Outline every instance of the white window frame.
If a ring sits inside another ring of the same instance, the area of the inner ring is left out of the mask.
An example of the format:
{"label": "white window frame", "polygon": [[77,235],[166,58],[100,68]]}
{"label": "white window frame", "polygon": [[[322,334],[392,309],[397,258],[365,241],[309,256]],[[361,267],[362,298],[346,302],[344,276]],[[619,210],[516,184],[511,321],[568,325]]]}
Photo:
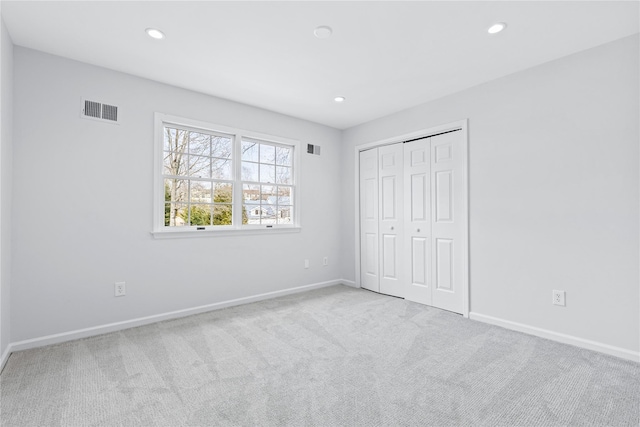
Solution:
{"label": "white window frame", "polygon": [[[300,231],[300,159],[301,145],[299,141],[215,124],[161,113],[154,113],[154,180],[153,213],[153,228],[152,235],[156,238],[204,237],[255,234],[291,233]],[[233,150],[232,161],[233,186],[233,225],[217,226],[191,226],[169,227],[164,225],[165,218],[164,181],[163,177],[164,163],[164,126],[173,126],[214,133],[222,133],[232,137]],[[242,224],[243,201],[241,167],[241,147],[243,138],[261,142],[293,147],[292,165],[293,169],[293,198],[292,205],[293,211],[291,224]]]}

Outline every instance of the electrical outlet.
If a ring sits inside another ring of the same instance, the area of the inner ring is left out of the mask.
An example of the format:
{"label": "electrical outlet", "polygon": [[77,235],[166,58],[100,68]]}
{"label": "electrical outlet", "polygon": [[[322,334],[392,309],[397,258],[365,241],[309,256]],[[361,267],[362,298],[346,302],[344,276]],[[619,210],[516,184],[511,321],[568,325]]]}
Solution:
{"label": "electrical outlet", "polygon": [[309,261],[310,260],[306,259],[304,261],[304,268],[307,269],[309,268]]}
{"label": "electrical outlet", "polygon": [[328,257],[324,257],[323,260],[323,266],[328,266]]}
{"label": "electrical outlet", "polygon": [[552,302],[554,305],[565,306],[565,291],[556,290],[552,290]]}
{"label": "electrical outlet", "polygon": [[127,295],[126,294],[126,283],[124,282],[117,282],[115,283],[114,292],[116,297],[123,296]]}

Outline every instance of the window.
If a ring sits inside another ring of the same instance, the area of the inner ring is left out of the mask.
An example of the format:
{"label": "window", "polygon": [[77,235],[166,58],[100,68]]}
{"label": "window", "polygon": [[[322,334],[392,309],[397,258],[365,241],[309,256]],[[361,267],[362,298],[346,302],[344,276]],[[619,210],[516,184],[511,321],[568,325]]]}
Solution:
{"label": "window", "polygon": [[242,171],[241,175],[243,190],[243,212],[250,212],[245,223],[252,224],[291,224],[292,198],[294,189],[293,182],[293,148],[289,146],[278,145],[251,139],[242,139]]}
{"label": "window", "polygon": [[297,228],[297,210],[295,199],[298,190],[296,176],[298,142],[160,114],[156,114],[156,171],[156,175],[155,234],[179,232],[186,235],[201,231],[234,232],[245,230],[279,230]]}
{"label": "window", "polygon": [[163,178],[165,199],[164,214],[164,226],[172,227],[189,226],[232,225],[233,219],[232,136],[200,131],[190,130],[167,124],[163,128]]}

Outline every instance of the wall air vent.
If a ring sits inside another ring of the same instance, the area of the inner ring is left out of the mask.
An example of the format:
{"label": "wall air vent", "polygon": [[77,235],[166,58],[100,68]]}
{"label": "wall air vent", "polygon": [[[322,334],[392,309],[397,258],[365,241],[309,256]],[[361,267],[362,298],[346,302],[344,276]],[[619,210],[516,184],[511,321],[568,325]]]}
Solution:
{"label": "wall air vent", "polygon": [[320,146],[311,144],[307,144],[307,153],[309,154],[313,154],[320,155]]}
{"label": "wall air vent", "polygon": [[82,106],[81,117],[91,119],[112,123],[119,124],[118,107],[116,106],[86,99],[82,99]]}

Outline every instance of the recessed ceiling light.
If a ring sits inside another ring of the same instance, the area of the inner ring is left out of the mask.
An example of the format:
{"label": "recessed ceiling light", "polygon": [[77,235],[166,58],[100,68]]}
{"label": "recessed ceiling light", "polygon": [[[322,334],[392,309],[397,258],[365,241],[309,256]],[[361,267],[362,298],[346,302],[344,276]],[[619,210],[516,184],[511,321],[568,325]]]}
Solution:
{"label": "recessed ceiling light", "polygon": [[493,25],[487,30],[489,34],[495,34],[500,32],[504,30],[507,26],[507,24],[502,22],[500,22]]}
{"label": "recessed ceiling light", "polygon": [[346,99],[346,98],[342,96],[338,96],[334,98],[334,101],[338,103],[341,103],[345,101]]}
{"label": "recessed ceiling light", "polygon": [[318,38],[322,39],[330,37],[332,34],[332,28],[328,26],[318,26],[314,31],[314,35]]}
{"label": "recessed ceiling light", "polygon": [[163,32],[157,29],[153,28],[148,28],[144,31],[151,37],[155,39],[163,39],[165,36]]}

